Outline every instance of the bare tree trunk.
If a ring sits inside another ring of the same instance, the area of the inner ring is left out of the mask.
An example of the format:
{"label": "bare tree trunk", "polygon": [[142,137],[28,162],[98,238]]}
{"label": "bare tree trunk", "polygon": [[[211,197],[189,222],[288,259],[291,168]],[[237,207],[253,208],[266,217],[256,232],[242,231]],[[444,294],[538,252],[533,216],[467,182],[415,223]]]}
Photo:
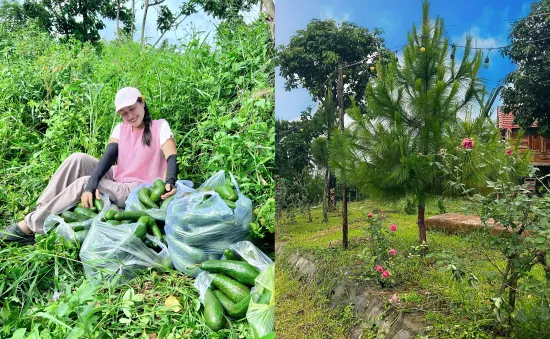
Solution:
{"label": "bare tree trunk", "polygon": [[417,217],[418,215],[417,221],[419,232],[419,240],[420,244],[425,243],[427,239],[426,240],[426,235],[425,214],[425,202],[423,198],[419,198],[418,213]]}
{"label": "bare tree trunk", "polygon": [[268,17],[267,20],[269,22],[271,34],[273,41],[275,40],[274,32],[275,20],[275,5],[273,0],[262,0],[260,6],[260,12],[263,6]]}
{"label": "bare tree trunk", "polygon": [[328,181],[329,172],[328,167],[325,171],[324,185],[323,190],[323,223],[328,223],[327,203],[327,199]]}
{"label": "bare tree trunk", "polygon": [[[343,248],[346,249],[348,248],[348,226],[347,203],[348,198],[347,195],[346,182],[342,181],[342,220],[343,242]],[[343,86],[343,72],[342,63],[343,62],[339,61],[339,65],[338,90],[338,100],[339,116],[340,129],[343,133],[345,129],[344,122],[344,113]]]}
{"label": "bare tree trunk", "polygon": [[144,34],[146,21],[148,9],[149,7],[149,0],[144,0],[144,13],[142,23],[141,32],[140,43],[143,47],[144,43]]}
{"label": "bare tree trunk", "polygon": [[131,12],[132,16],[131,30],[131,34],[130,34],[133,41],[134,37],[135,17],[135,0],[131,0],[132,2]]}
{"label": "bare tree trunk", "polygon": [[117,6],[116,23],[116,38],[119,38],[120,36],[119,24],[120,8],[120,0],[117,0]]}

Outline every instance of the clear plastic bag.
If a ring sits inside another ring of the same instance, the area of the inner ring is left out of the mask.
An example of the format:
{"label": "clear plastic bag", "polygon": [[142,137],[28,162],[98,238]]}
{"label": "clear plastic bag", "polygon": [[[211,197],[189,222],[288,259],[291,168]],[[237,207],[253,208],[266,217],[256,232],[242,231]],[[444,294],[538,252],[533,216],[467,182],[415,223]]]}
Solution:
{"label": "clear plastic bag", "polygon": [[138,238],[133,235],[139,223],[123,224],[114,226],[110,224],[96,220],[92,225],[80,251],[80,257],[83,263],[86,276],[90,280],[96,278],[103,280],[111,280],[118,276],[122,277],[121,281],[135,277],[140,270],[156,267],[160,268],[167,267],[169,263],[168,253],[168,249],[160,240],[153,236],[147,235],[148,239],[160,246],[160,253],[149,248]]}
{"label": "clear plastic bag", "polygon": [[[239,241],[239,242],[232,244],[227,247],[237,254],[245,261],[256,268],[261,272],[265,271],[273,262],[271,259],[249,241]],[[199,299],[203,302],[206,291],[210,285],[212,280],[212,276],[208,272],[200,271],[201,272],[196,278],[194,284],[195,288],[199,291]],[[252,288],[251,292],[255,292],[256,286]],[[225,260],[225,256],[222,256],[221,260]]]}
{"label": "clear plastic bag", "polygon": [[[165,220],[166,218],[167,208],[162,208],[156,209],[147,207],[139,200],[138,195],[139,190],[145,187],[149,188],[154,185],[151,183],[143,183],[134,188],[127,198],[125,202],[125,211],[143,211],[147,213],[152,217],[157,220]],[[192,181],[186,180],[177,180],[176,185],[177,190],[176,196],[181,196],[184,192],[188,192],[192,188],[194,184]]]}
{"label": "clear plastic bag", "polygon": [[[259,274],[255,281],[254,291],[247,312],[246,317],[252,330],[253,336],[256,339],[262,338],[274,332],[275,328],[275,264],[273,263]],[[268,304],[257,303],[259,297],[267,290],[271,295]]]}
{"label": "clear plastic bag", "polygon": [[[51,214],[45,219],[44,224],[44,232],[47,233],[51,230],[55,228],[55,232],[62,236],[65,240],[77,242],[76,233],[67,223],[63,218],[55,214]],[[117,205],[112,205],[107,194],[101,195],[102,201],[104,205],[102,211],[95,217],[82,222],[82,223],[85,228],[85,230],[89,230],[92,224],[96,220],[100,220],[111,207]],[[63,211],[72,209],[78,204],[74,204]]]}
{"label": "clear plastic bag", "polygon": [[[201,261],[218,259],[223,255],[223,250],[233,243],[246,239],[250,231],[249,225],[252,220],[252,203],[250,199],[241,194],[235,179],[230,172],[231,179],[238,197],[232,210],[215,191],[204,191],[200,192],[190,189],[188,194],[183,194],[175,199],[168,207],[165,230],[170,256],[177,270],[195,277],[201,272],[197,267],[191,270],[186,267],[203,262]],[[212,176],[202,184],[200,188],[208,187],[212,189],[225,184],[225,171],[221,170]]]}

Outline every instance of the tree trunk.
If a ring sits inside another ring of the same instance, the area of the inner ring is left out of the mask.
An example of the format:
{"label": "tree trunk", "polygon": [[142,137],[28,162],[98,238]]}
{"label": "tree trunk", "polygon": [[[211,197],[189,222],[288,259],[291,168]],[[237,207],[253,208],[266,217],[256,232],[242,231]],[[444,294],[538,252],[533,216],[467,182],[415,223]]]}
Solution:
{"label": "tree trunk", "polygon": [[120,8],[120,0],[117,0],[117,5],[116,22],[116,38],[119,38],[120,36],[119,24]]}
{"label": "tree trunk", "polygon": [[331,194],[330,198],[329,211],[333,212],[336,208],[336,198],[334,197],[333,196],[332,192],[335,192],[336,188],[336,177],[331,173],[330,172],[329,181],[329,186],[328,184],[329,191]]}
{"label": "tree trunk", "polygon": [[509,287],[509,303],[512,312],[508,315],[508,322],[509,326],[512,326],[512,313],[515,309],[516,296],[517,292],[517,285],[519,277],[519,273],[514,271],[514,269],[512,269],[512,273],[510,278]]}
{"label": "tree trunk", "polygon": [[419,233],[419,240],[420,244],[424,243],[427,241],[426,236],[425,215],[425,202],[423,198],[419,198],[418,211],[418,216],[417,221]]}
{"label": "tree trunk", "polygon": [[131,0],[132,2],[131,12],[132,16],[132,20],[131,24],[130,35],[133,42],[134,37],[135,19],[135,0]]}
{"label": "tree trunk", "polygon": [[144,34],[146,21],[148,9],[149,7],[149,0],[144,0],[144,11],[142,24],[141,31],[140,43],[143,47],[144,43]]}
{"label": "tree trunk", "polygon": [[323,190],[323,223],[328,223],[327,204],[327,200],[328,180],[329,172],[328,167],[325,171],[324,185]]}
{"label": "tree trunk", "polygon": [[260,8],[265,8],[265,11],[267,15],[267,20],[270,26],[270,30],[273,41],[275,40],[274,30],[275,20],[275,5],[273,0],[262,0],[260,6]]}
{"label": "tree trunk", "polygon": [[[347,206],[347,199],[348,201],[346,186],[345,182],[343,180],[342,185],[342,219],[343,241],[343,248],[346,249],[348,248],[348,229]],[[345,128],[344,123],[344,114],[343,87],[343,72],[342,63],[340,60],[339,62],[338,93],[339,120],[340,129],[343,133]]]}

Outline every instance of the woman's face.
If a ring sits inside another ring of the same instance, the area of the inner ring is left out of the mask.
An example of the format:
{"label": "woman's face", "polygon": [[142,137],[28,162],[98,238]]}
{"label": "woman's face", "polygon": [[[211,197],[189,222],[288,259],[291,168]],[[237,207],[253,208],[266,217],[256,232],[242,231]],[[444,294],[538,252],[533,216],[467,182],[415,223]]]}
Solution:
{"label": "woman's face", "polygon": [[118,112],[121,116],[124,122],[130,125],[135,128],[140,128],[144,126],[143,120],[145,112],[144,109],[144,102],[136,102],[135,104],[125,107],[121,108]]}

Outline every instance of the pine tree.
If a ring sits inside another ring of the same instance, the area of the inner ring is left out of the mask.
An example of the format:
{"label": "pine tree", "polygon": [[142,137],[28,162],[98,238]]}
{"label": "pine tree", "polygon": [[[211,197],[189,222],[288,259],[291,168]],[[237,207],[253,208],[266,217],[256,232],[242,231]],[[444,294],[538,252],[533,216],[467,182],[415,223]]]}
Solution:
{"label": "pine tree", "polygon": [[[438,17],[433,22],[429,16],[429,2],[424,0],[421,26],[418,31],[414,24],[401,60],[394,56],[387,66],[379,62],[376,67],[378,77],[370,82],[366,89],[367,114],[363,116],[354,104],[348,113],[354,121],[347,133],[334,135],[331,150],[331,163],[340,178],[366,191],[369,196],[387,199],[413,196],[417,204],[419,239],[420,243],[426,242],[426,229],[424,219],[426,201],[431,195],[441,193],[445,187],[437,167],[432,164],[434,155],[454,141],[456,137],[446,132],[456,130],[450,127],[459,123],[459,114],[470,104],[474,103],[483,86],[478,74],[482,60],[481,52],[472,52],[472,37],[467,38],[462,57],[458,60],[455,47],[451,48],[444,34],[444,21]],[[449,58],[451,49],[455,57]]]}

